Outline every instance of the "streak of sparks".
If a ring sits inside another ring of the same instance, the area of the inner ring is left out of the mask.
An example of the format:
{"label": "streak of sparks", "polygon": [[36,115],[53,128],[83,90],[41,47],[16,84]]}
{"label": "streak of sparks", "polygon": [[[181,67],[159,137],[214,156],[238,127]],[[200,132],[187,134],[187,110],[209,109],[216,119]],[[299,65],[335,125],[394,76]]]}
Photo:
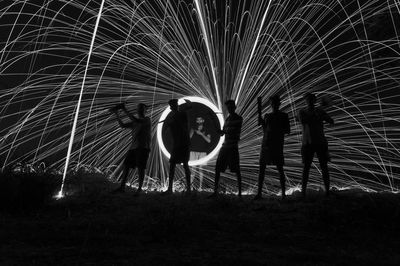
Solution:
{"label": "streak of sparks", "polygon": [[[142,102],[150,106],[152,121],[152,143],[145,184],[148,188],[165,187],[168,173],[168,159],[163,155],[157,142],[157,124],[170,98],[200,97],[214,103],[221,109],[223,99],[235,99],[240,113],[244,118],[240,148],[242,174],[246,189],[251,192],[255,189],[258,172],[258,161],[262,132],[255,117],[257,96],[262,96],[264,101],[264,113],[270,111],[266,100],[273,94],[280,93],[282,101],[281,109],[289,114],[292,132],[285,140],[285,171],[288,181],[288,190],[296,191],[301,180],[302,167],[300,154],[301,129],[295,118],[298,111],[305,106],[301,96],[308,92],[315,92],[319,98],[330,97],[333,103],[327,110],[335,120],[335,126],[325,128],[333,161],[329,164],[332,186],[359,188],[369,191],[399,191],[400,173],[400,92],[400,46],[398,32],[400,17],[398,1],[362,0],[336,1],[309,0],[303,1],[276,0],[260,1],[249,0],[233,1],[193,0],[167,1],[101,1],[101,7],[93,1],[46,1],[45,5],[36,4],[32,1],[15,0],[11,5],[0,2],[0,91],[0,159],[3,168],[24,161],[32,163],[46,161],[63,172],[64,179],[69,170],[78,166],[98,169],[106,173],[118,173],[130,139],[130,132],[121,130],[108,109],[121,101],[126,101],[129,110],[134,111],[136,104]],[[276,171],[269,167],[265,193],[279,193],[279,181]],[[203,167],[205,188],[213,188],[215,157]],[[310,186],[320,187],[322,181],[317,162],[310,173]],[[235,176],[226,172],[223,183],[225,191],[234,191],[236,186]],[[183,171],[178,167],[176,177],[184,177]],[[193,169],[194,176],[198,176],[198,169]]]}

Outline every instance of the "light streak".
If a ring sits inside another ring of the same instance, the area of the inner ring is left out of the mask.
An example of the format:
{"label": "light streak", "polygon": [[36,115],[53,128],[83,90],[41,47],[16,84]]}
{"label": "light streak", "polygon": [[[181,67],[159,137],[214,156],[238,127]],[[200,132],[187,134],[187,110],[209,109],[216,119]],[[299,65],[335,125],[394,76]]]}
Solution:
{"label": "light streak", "polygon": [[81,103],[84,91],[86,78],[93,49],[94,43],[96,36],[98,27],[100,22],[101,16],[103,9],[105,0],[102,0],[100,8],[97,17],[95,27],[93,33],[91,42],[90,46],[90,50],[89,50],[84,74],[78,101],[75,113],[69,144],[64,168],[63,175],[62,183],[59,195],[63,195],[63,191],[68,170],[70,158],[76,130],[76,128],[78,121]]}
{"label": "light streak", "polygon": [[[166,186],[169,162],[157,140],[158,123],[171,98],[199,97],[213,103],[220,111],[223,100],[236,99],[239,112],[244,118],[240,147],[241,162],[244,190],[254,188],[257,182],[259,153],[262,134],[255,117],[257,96],[264,98],[264,113],[268,111],[267,99],[276,92],[281,94],[282,110],[289,114],[293,132],[285,139],[285,170],[288,180],[288,191],[295,191],[301,181],[302,169],[300,153],[301,129],[294,116],[305,106],[301,96],[313,90],[319,97],[329,96],[334,104],[326,110],[335,118],[335,127],[326,127],[332,161],[329,165],[332,185],[341,188],[361,188],[367,191],[399,191],[400,175],[400,49],[398,32],[400,17],[398,1],[371,0],[329,1],[316,0],[300,1],[278,0],[274,1],[234,0],[221,1],[203,0],[167,1],[163,0],[143,1],[102,1],[103,9],[99,14],[99,1],[46,1],[46,5],[36,4],[32,1],[16,0],[0,6],[0,92],[0,162],[3,167],[26,161],[30,163],[44,161],[66,174],[70,165],[87,166],[118,175],[118,169],[130,144],[130,131],[121,130],[114,117],[106,111],[119,102],[129,99],[127,106],[133,113],[138,101],[150,106],[152,121],[152,143],[145,183],[152,188]],[[279,178],[274,168],[267,168],[266,193],[279,193]],[[212,189],[216,155],[202,167],[205,186]],[[222,190],[235,192],[236,188],[236,177],[228,172],[223,177]],[[310,173],[310,186],[317,187],[322,185],[317,159]],[[184,174],[179,167],[176,174],[178,188]],[[135,176],[129,183],[136,184]],[[93,24],[98,26],[94,33]]]}
{"label": "light streak", "polygon": [[208,58],[210,62],[211,71],[216,93],[218,103],[218,107],[221,111],[222,107],[221,100],[219,93],[219,89],[218,84],[216,77],[216,73],[215,75],[216,68],[213,61],[212,56],[210,45],[210,42],[203,17],[203,13],[200,5],[199,0],[195,0],[196,8],[198,15],[202,32],[207,50]]}

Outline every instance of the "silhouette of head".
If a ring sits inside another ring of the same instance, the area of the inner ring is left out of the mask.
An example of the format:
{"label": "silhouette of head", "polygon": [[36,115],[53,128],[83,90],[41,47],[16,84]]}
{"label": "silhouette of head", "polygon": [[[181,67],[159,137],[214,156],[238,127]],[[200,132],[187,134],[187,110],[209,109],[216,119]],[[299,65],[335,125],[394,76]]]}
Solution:
{"label": "silhouette of head", "polygon": [[270,103],[272,108],[274,112],[279,111],[279,108],[281,103],[280,96],[276,94],[276,95],[271,96],[270,99]]}
{"label": "silhouette of head", "polygon": [[305,100],[309,109],[313,109],[315,105],[316,100],[316,96],[312,93],[307,93],[304,97]]}
{"label": "silhouette of head", "polygon": [[168,101],[171,110],[174,111],[178,111],[178,100],[176,99],[171,99],[170,101],[169,99],[169,103]]}
{"label": "silhouette of head", "polygon": [[225,103],[227,109],[229,113],[230,114],[231,114],[235,113],[236,107],[235,101],[233,100],[227,100]]}
{"label": "silhouette of head", "polygon": [[137,109],[138,115],[144,117],[145,115],[145,114],[147,107],[145,104],[141,103],[140,102],[137,106]]}
{"label": "silhouette of head", "polygon": [[200,117],[196,117],[196,124],[204,124],[205,121],[203,117],[199,116]]}
{"label": "silhouette of head", "polygon": [[197,117],[196,118],[196,124],[198,129],[200,130],[204,127],[204,123],[205,121],[203,117],[199,116]]}

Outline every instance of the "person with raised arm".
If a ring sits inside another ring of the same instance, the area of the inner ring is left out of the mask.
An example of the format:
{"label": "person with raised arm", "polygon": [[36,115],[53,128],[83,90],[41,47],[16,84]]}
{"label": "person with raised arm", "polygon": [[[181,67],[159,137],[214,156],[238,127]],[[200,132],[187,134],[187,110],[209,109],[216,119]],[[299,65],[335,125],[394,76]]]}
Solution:
{"label": "person with raised arm", "polygon": [[[113,192],[125,192],[125,186],[130,169],[138,169],[139,182],[138,186],[137,193],[141,193],[144,179],[146,166],[150,151],[151,137],[151,123],[150,118],[146,116],[146,105],[140,102],[137,106],[137,116],[132,115],[126,108],[125,104],[120,104],[110,110],[115,114],[120,126],[131,130],[131,144],[123,162],[124,168],[120,187]],[[120,109],[128,116],[131,121],[129,122],[123,122],[120,115]]]}

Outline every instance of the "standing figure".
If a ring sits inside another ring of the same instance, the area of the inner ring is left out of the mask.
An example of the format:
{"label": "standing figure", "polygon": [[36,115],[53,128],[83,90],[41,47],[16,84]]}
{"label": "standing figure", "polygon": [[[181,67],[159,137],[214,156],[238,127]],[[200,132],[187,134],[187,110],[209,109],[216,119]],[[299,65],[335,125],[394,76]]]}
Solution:
{"label": "standing figure", "polygon": [[191,192],[191,174],[188,163],[190,154],[189,150],[190,144],[189,125],[186,111],[191,107],[191,102],[185,99],[186,103],[178,106],[178,99],[171,99],[169,102],[171,113],[165,122],[165,126],[171,131],[172,139],[172,149],[170,159],[169,183],[167,192],[168,194],[173,192],[173,183],[176,165],[182,163],[185,171],[186,181],[186,188],[187,192]]}
{"label": "standing figure", "polygon": [[[205,125],[204,127],[205,122],[204,118],[199,115],[196,119],[196,127],[190,130],[190,161],[198,160],[207,156],[208,148],[211,141],[211,136],[206,130]],[[202,168],[201,165],[198,167],[199,177],[199,185],[198,189],[200,192],[202,188],[203,178]]]}
{"label": "standing figure", "polygon": [[304,168],[303,166],[302,187],[302,194],[304,198],[306,195],[306,191],[309,173],[315,152],[318,158],[322,173],[326,194],[328,197],[330,183],[328,167],[328,162],[330,158],[328,150],[328,143],[325,137],[324,128],[324,122],[327,122],[332,125],[334,124],[333,119],[321,108],[315,108],[316,97],[313,93],[309,93],[304,96],[304,98],[307,104],[307,108],[303,109],[299,112],[299,120],[302,125],[302,146],[301,151]]}
{"label": "standing figure", "polygon": [[[146,105],[140,102],[137,106],[137,117],[131,114],[126,108],[124,104],[119,105],[116,107],[110,110],[115,113],[119,124],[123,128],[127,128],[131,129],[131,134],[132,140],[131,145],[126,155],[124,162],[124,167],[121,185],[115,192],[124,192],[126,183],[130,168],[134,169],[137,168],[139,176],[139,183],[137,193],[141,192],[144,179],[145,171],[150,150],[151,136],[151,122],[149,117],[146,117]],[[120,117],[119,110],[124,111],[126,115],[130,118],[131,122],[124,123]]]}
{"label": "standing figure", "polygon": [[262,198],[262,190],[264,181],[266,165],[275,165],[279,173],[280,177],[281,192],[282,198],[285,198],[285,176],[283,168],[284,162],[283,146],[284,146],[284,134],[290,134],[290,124],[287,114],[279,110],[280,104],[281,103],[279,95],[275,95],[269,98],[272,110],[272,113],[267,113],[263,120],[261,110],[261,97],[258,98],[258,117],[259,123],[263,128],[263,138],[260,156],[259,168],[258,191],[255,200]]}
{"label": "standing figure", "polygon": [[220,173],[223,172],[229,167],[231,172],[235,172],[237,176],[238,186],[238,196],[241,197],[241,181],[240,162],[238,146],[238,143],[240,139],[241,129],[243,121],[243,118],[235,112],[236,108],[235,100],[229,100],[224,103],[229,113],[226,119],[222,130],[219,129],[219,132],[222,137],[225,133],[225,139],[223,144],[221,148],[217,159],[215,173],[215,180],[213,197],[218,194],[219,183],[220,177]]}

